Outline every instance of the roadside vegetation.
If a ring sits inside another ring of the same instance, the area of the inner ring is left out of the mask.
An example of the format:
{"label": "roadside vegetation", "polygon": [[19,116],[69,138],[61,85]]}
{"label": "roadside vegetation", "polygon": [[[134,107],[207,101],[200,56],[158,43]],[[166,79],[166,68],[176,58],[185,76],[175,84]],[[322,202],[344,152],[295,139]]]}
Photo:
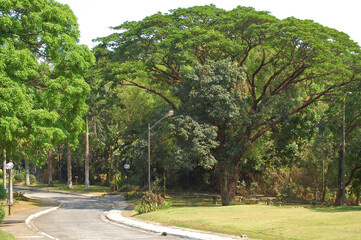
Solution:
{"label": "roadside vegetation", "polygon": [[250,238],[266,240],[297,239],[328,239],[359,239],[361,232],[361,227],[359,223],[361,220],[361,207],[323,207],[299,205],[292,205],[270,206],[254,204],[250,205],[232,205],[227,207],[215,206],[199,206],[196,202],[195,205],[190,207],[180,206],[173,206],[170,208],[135,216],[136,217],[144,220],[158,222],[167,225],[196,229],[227,234],[240,236],[245,233]]}
{"label": "roadside vegetation", "polygon": [[[262,194],[276,199],[282,204],[309,204],[342,206],[344,198],[347,205],[359,206],[361,193],[361,91],[361,47],[346,34],[309,20],[303,20],[292,17],[279,19],[267,12],[239,6],[231,10],[220,9],[213,5],[174,9],[166,13],[157,13],[142,20],[114,24],[114,33],[96,40],[98,44],[91,50],[79,43],[80,34],[76,17],[68,5],[48,0],[30,0],[26,1],[5,1],[0,7],[0,140],[1,158],[3,162],[14,161],[14,181],[28,186],[71,191],[103,193],[111,191],[128,192],[138,196],[138,213],[144,213],[161,209],[155,213],[138,216],[153,216],[185,210],[190,220],[198,218],[187,213],[188,209],[198,210],[201,217],[193,226],[229,232],[245,229],[242,221],[252,216],[250,211],[265,212],[266,218],[256,214],[248,234],[265,238],[306,238],[296,231],[289,231],[289,225],[282,221],[288,213],[295,224],[298,214],[312,223],[314,214],[331,238],[338,235],[337,217],[347,222],[348,236],[353,237],[348,219],[360,220],[353,215],[359,208],[326,208],[326,213],[313,207],[305,208],[250,206],[232,206],[236,198]],[[195,206],[190,208],[178,207],[176,200],[159,198],[165,191],[182,193],[193,192],[217,194],[224,209],[219,206],[206,206],[198,209],[198,202],[188,199]],[[230,208],[238,213],[228,227],[222,223],[216,224],[206,215],[227,214]],[[149,174],[152,193],[158,194],[149,205],[146,194]],[[279,227],[268,222],[273,216],[279,217]],[[170,110],[175,113],[165,120],[164,114]],[[5,185],[7,171],[3,167],[3,177]],[[181,225],[191,224],[180,217]],[[177,219],[170,219],[170,223],[177,223]],[[308,232],[307,223],[302,230]]]}

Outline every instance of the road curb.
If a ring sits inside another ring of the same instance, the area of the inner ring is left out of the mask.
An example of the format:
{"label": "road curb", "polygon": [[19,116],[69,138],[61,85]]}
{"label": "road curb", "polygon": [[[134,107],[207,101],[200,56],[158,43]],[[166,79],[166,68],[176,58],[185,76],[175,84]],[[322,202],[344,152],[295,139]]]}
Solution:
{"label": "road curb", "polygon": [[[134,220],[123,216],[122,210],[111,210],[107,212],[104,212],[104,216],[110,221],[128,226],[133,228],[137,228],[146,231],[163,235],[170,235],[183,238],[195,240],[230,240],[241,239],[240,237],[233,237],[216,235],[211,233],[198,231],[197,230],[180,228],[176,227],[167,227],[160,224],[152,223],[147,223],[139,221]],[[246,239],[248,238],[241,238]]]}
{"label": "road curb", "polygon": [[31,224],[31,221],[35,219],[40,216],[45,214],[56,210],[59,209],[59,205],[58,207],[55,207],[41,211],[31,215],[30,216],[26,218],[25,222],[28,227],[32,230],[37,232],[46,237],[55,240],[59,240],[59,239],[52,236],[41,231],[37,228],[36,229],[35,225]]}

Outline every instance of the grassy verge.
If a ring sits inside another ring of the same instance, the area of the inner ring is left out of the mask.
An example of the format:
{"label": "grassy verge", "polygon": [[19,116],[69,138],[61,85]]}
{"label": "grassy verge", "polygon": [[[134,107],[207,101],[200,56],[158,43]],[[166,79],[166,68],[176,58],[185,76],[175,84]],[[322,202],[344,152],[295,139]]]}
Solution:
{"label": "grassy verge", "polygon": [[72,189],[68,189],[67,186],[67,184],[63,183],[54,183],[54,186],[52,187],[48,187],[48,185],[44,183],[37,183],[30,186],[31,187],[38,188],[55,190],[59,190],[75,192],[92,193],[96,194],[110,192],[110,187],[105,186],[93,185],[90,186],[90,190],[85,190],[85,189],[84,185],[73,185],[73,187]]}
{"label": "grassy verge", "polygon": [[0,231],[0,239],[3,240],[16,240],[12,235],[1,230]]}
{"label": "grassy verge", "polygon": [[282,207],[259,205],[236,205],[225,207],[220,206],[212,207],[202,207],[198,206],[190,207],[173,207],[169,209],[164,209],[151,213],[135,216],[141,219],[163,223],[163,224],[228,234],[237,235],[247,234],[251,238],[267,240],[294,239],[360,239],[361,233],[361,207],[308,207],[282,206]]}
{"label": "grassy verge", "polygon": [[[28,201],[15,201],[14,205],[12,206],[11,207],[11,214],[16,214],[16,213],[32,209],[43,206],[44,205],[42,201],[31,199]],[[6,205],[4,205],[2,206],[5,212],[5,219],[8,215],[8,206]]]}

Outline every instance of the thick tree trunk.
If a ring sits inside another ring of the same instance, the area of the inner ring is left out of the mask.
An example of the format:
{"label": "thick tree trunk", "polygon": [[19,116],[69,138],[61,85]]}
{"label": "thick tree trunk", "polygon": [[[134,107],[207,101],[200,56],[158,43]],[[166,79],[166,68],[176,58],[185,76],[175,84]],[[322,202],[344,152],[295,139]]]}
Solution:
{"label": "thick tree trunk", "polygon": [[238,180],[239,174],[238,176],[238,171],[237,171],[233,173],[232,173],[228,180],[228,184],[229,198],[230,201],[233,201],[235,198],[237,187]]}
{"label": "thick tree trunk", "polygon": [[27,157],[24,158],[25,164],[25,184],[26,186],[30,185],[29,169],[29,165]]}
{"label": "thick tree trunk", "polygon": [[53,177],[52,173],[53,167],[53,156],[52,151],[48,151],[48,175],[49,177],[48,182],[48,186],[51,187],[53,186]]}
{"label": "thick tree trunk", "polygon": [[85,142],[85,190],[89,190],[90,189],[89,174],[89,138],[88,125],[88,121],[86,121],[86,125]]}
{"label": "thick tree trunk", "polygon": [[7,188],[6,185],[7,181],[6,180],[7,175],[6,172],[6,149],[3,149],[3,185],[5,189]]}
{"label": "thick tree trunk", "polygon": [[223,206],[227,206],[230,205],[229,193],[228,188],[228,177],[226,173],[226,171],[224,171],[224,175],[221,177],[220,182],[221,197],[222,203]]}
{"label": "thick tree trunk", "polygon": [[73,188],[72,183],[72,173],[71,156],[71,152],[70,143],[67,143],[67,187],[68,189],[72,189]]}

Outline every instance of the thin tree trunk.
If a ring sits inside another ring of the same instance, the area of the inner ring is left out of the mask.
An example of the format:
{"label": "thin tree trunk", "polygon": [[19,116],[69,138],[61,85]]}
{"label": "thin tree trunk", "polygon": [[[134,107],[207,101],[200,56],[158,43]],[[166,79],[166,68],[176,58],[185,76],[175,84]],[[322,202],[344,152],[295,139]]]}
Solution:
{"label": "thin tree trunk", "polygon": [[27,157],[24,158],[25,164],[25,184],[26,186],[30,185],[29,169],[29,165]]}
{"label": "thin tree trunk", "polygon": [[7,181],[6,180],[6,174],[7,176],[6,171],[6,149],[3,149],[3,159],[4,157],[3,164],[3,185],[5,189],[7,188],[6,185]]}
{"label": "thin tree trunk", "polygon": [[86,125],[85,142],[85,190],[89,190],[90,189],[89,176],[89,139],[88,124],[88,120],[86,120]]}
{"label": "thin tree trunk", "polygon": [[67,187],[68,189],[72,189],[73,188],[72,183],[72,173],[71,156],[71,150],[70,143],[67,143]]}
{"label": "thin tree trunk", "polygon": [[53,156],[52,151],[48,151],[48,173],[49,177],[48,182],[48,186],[51,187],[53,186],[53,178],[52,174],[53,166]]}

